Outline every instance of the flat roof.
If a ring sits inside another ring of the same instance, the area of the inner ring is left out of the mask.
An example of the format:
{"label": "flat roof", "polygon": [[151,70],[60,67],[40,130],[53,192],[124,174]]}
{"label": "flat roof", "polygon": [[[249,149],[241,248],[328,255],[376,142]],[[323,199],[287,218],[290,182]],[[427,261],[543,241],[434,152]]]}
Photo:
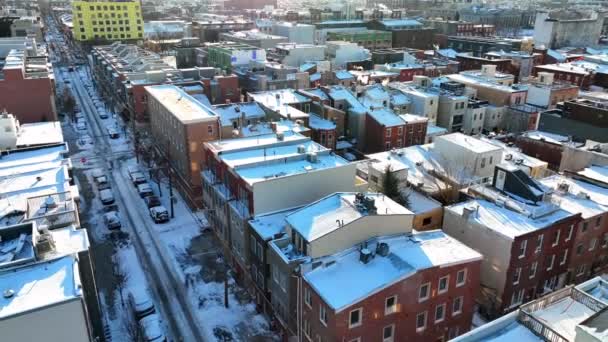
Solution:
{"label": "flat roof", "polygon": [[[377,210],[377,214],[371,214],[356,207],[356,193],[335,193],[306,206],[287,216],[286,220],[290,225],[294,229],[308,241],[313,241],[362,217],[367,216],[400,215],[411,215],[414,213],[382,194],[376,193],[365,193],[365,196],[374,200]],[[341,221],[340,226],[335,222]]]}
{"label": "flat roof", "polygon": [[338,167],[347,165],[348,161],[337,155],[327,150],[325,151],[317,152],[317,162],[312,162],[307,159],[305,154],[297,159],[288,159],[283,163],[266,163],[259,165],[254,165],[241,167],[236,170],[237,174],[250,185],[260,182],[300,174]]}
{"label": "flat roof", "polygon": [[174,85],[157,85],[155,86],[149,86],[145,87],[149,94],[155,98],[172,113],[172,115],[185,124],[206,121],[217,118],[216,114],[210,108],[206,107],[182,89]]}
{"label": "flat roof", "polygon": [[[608,188],[601,187],[584,181],[567,177],[560,175],[555,175],[539,180],[543,185],[555,190],[562,184],[568,186],[568,194],[583,197],[587,196],[592,201],[604,207],[608,207]],[[585,194],[585,196],[580,196],[580,195]]]}
{"label": "flat roof", "polygon": [[280,140],[276,133],[263,134],[259,135],[233,139],[219,140],[205,143],[212,147],[214,151],[220,154],[226,154],[232,152],[257,149],[265,147],[270,147],[277,144],[290,144],[296,142],[302,142],[309,141],[310,138],[291,131],[284,131],[282,140]]}
{"label": "flat roof", "polygon": [[4,291],[11,290],[15,292],[11,298],[0,297],[0,318],[5,318],[25,312],[42,308],[51,305],[82,297],[81,285],[77,269],[78,265],[76,258],[70,255],[56,259],[30,265],[13,270],[4,271],[0,273],[0,288]]}
{"label": "flat roof", "polygon": [[285,218],[290,214],[297,210],[299,208],[292,208],[285,210],[256,216],[252,219],[248,221],[252,229],[263,239],[267,241],[275,238],[279,235],[285,232],[286,223]]}
{"label": "flat roof", "polygon": [[451,133],[436,138],[436,140],[443,140],[453,144],[457,145],[470,151],[476,153],[484,153],[494,151],[498,151],[502,150],[501,147],[495,145],[471,136],[466,135],[461,133]]}
{"label": "flat roof", "polygon": [[581,171],[577,172],[577,174],[588,178],[608,185],[608,166],[597,166],[593,165],[586,168]]}
{"label": "flat roof", "polygon": [[43,122],[23,124],[20,125],[20,129],[16,145],[19,147],[37,145],[41,145],[61,143],[64,141],[61,125],[59,121],[54,121],[52,122]]}
{"label": "flat roof", "polygon": [[215,112],[219,115],[222,126],[232,126],[232,121],[237,120],[243,117],[246,119],[259,118],[265,117],[265,113],[264,111],[257,102],[245,102],[241,103],[238,103],[214,106]]}
{"label": "flat roof", "polygon": [[387,237],[382,237],[370,240],[367,245],[369,250],[375,250],[377,243],[386,243],[389,247],[389,254],[386,258],[376,254],[374,258],[366,264],[359,261],[360,250],[358,246],[328,257],[325,264],[317,267],[304,275],[306,282],[322,297],[324,301],[336,311],[340,311],[414,274],[419,270],[435,267],[444,267],[481,260],[482,256],[477,252],[439,230],[435,230]]}
{"label": "flat roof", "polygon": [[368,115],[369,115],[377,122],[382,125],[386,127],[393,127],[403,125],[405,125],[405,121],[398,115],[391,110],[384,108],[379,108],[381,109],[376,109],[368,111]]}
{"label": "flat roof", "polygon": [[287,144],[283,143],[279,143],[271,145],[267,145],[249,149],[221,154],[220,159],[230,167],[237,168],[242,166],[267,162],[288,158],[301,155],[298,149],[304,148],[304,153],[311,152],[329,151],[327,148],[309,139]]}
{"label": "flat roof", "polygon": [[514,239],[515,237],[545,228],[560,220],[564,219],[574,214],[561,209],[554,210],[547,214],[539,217],[535,219],[521,213],[482,199],[475,199],[445,207],[445,209],[453,212],[461,216],[465,208],[471,209],[475,212],[470,215],[469,219],[486,228],[494,231],[510,239]]}

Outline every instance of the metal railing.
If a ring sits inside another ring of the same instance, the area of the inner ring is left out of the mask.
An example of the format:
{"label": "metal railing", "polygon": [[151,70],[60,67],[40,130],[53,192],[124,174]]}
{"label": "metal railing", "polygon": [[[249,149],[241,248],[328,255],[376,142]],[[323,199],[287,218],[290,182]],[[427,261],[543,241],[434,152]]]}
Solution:
{"label": "metal railing", "polygon": [[531,315],[532,314],[520,310],[518,318],[519,322],[533,332],[533,333],[542,338],[546,341],[553,342],[570,342],[569,340]]}

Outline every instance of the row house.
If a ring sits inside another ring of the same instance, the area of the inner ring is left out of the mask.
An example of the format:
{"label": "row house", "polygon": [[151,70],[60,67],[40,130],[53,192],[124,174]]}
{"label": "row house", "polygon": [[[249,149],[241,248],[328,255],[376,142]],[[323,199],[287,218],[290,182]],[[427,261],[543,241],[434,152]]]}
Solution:
{"label": "row house", "polygon": [[568,281],[568,271],[571,264],[571,253],[574,246],[576,228],[581,218],[580,213],[572,213],[562,209],[551,201],[551,193],[530,178],[522,171],[513,167],[500,165],[495,167],[495,175],[492,187],[476,186],[469,188],[468,194],[476,198],[444,208],[444,231],[484,255],[480,275],[482,291],[478,300],[484,313],[491,317],[500,316],[515,309],[521,304],[548,292],[564,287]]}
{"label": "row house", "polygon": [[343,251],[313,260],[302,265],[302,282],[299,300],[302,311],[300,318],[300,335],[311,341],[445,341],[468,331],[472,320],[475,297],[479,289],[479,270],[482,256],[478,253],[439,230],[423,232],[417,232],[372,238]]}
{"label": "row house", "polygon": [[425,76],[414,76],[414,80],[411,84],[396,82],[389,83],[388,87],[402,93],[410,99],[410,113],[428,118],[430,124],[436,125],[439,105],[439,93],[429,91],[431,84],[431,80]]}
{"label": "row house", "polygon": [[565,102],[577,99],[579,94],[579,86],[568,83],[556,81],[555,82],[553,73],[545,72],[538,72],[536,78],[531,80],[528,86],[528,92],[527,103],[534,106],[545,109],[552,109],[556,107],[558,103]]}
{"label": "row house", "polygon": [[400,148],[415,145],[423,144],[425,140],[428,123],[428,119],[420,116],[409,114],[398,115],[386,108],[373,109],[369,111],[366,120],[366,139],[365,152],[372,153],[390,150],[394,148]]}
{"label": "row house", "polygon": [[563,153],[566,147],[566,146],[575,147],[581,147],[585,143],[573,141],[571,137],[561,135],[538,130],[531,130],[523,133],[516,137],[515,144],[523,153],[547,162],[550,169],[555,170],[559,170],[562,163]]}
{"label": "row house", "polygon": [[569,283],[579,283],[595,275],[600,275],[606,272],[608,267],[608,189],[580,180],[568,178],[558,175],[539,180],[542,184],[553,191],[553,197],[562,209],[575,214],[580,212],[582,220],[575,228],[573,248],[570,253]]}
{"label": "row house", "polygon": [[589,69],[572,63],[560,63],[556,64],[536,65],[533,71],[534,76],[538,76],[542,72],[552,73],[554,75],[554,79],[562,82],[571,84],[579,87],[582,89],[588,89],[594,82],[595,72]]}
{"label": "row house", "polygon": [[248,220],[257,215],[305,204],[333,192],[340,191],[351,191],[366,184],[355,177],[356,164],[350,164],[327,148],[298,133],[290,131],[276,133],[203,143],[203,152],[206,167],[202,173],[203,204],[210,212],[210,219],[225,247],[230,248],[234,257],[233,262],[238,274],[241,275],[249,259],[248,247],[249,235],[245,229]]}
{"label": "row house", "polygon": [[507,77],[488,76],[494,73],[488,70],[493,66],[485,66],[486,71],[478,72],[465,72],[458,74],[446,75],[446,77],[452,81],[464,84],[468,87],[475,89],[477,98],[487,101],[491,104],[497,106],[507,106],[525,104],[527,97],[527,87],[523,85],[513,84],[513,76]]}
{"label": "row house", "polygon": [[451,341],[454,342],[467,342],[512,341],[525,342],[554,341],[571,342],[578,341],[601,342],[606,340],[606,320],[608,316],[608,298],[605,294],[608,290],[608,283],[599,276],[575,286],[570,286],[532,301],[523,305],[517,310],[505,316],[485,324]]}

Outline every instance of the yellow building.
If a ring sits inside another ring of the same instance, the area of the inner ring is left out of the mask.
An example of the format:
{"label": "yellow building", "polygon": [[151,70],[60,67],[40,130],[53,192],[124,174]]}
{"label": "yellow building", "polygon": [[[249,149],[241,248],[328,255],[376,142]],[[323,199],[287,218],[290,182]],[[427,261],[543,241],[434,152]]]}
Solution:
{"label": "yellow building", "polygon": [[76,40],[81,41],[104,40],[118,40],[143,39],[143,21],[140,3],[138,0],[122,1],[75,1],[72,3],[73,25],[73,35]]}

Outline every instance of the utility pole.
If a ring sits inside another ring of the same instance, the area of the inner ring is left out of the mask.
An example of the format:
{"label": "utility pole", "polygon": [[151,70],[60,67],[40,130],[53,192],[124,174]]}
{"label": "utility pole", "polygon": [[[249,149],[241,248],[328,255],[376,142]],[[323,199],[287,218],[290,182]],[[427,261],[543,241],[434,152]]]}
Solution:
{"label": "utility pole", "polygon": [[170,198],[170,202],[171,218],[174,218],[174,207],[173,196],[172,177],[172,172],[170,166],[168,170],[169,178],[169,184]]}

